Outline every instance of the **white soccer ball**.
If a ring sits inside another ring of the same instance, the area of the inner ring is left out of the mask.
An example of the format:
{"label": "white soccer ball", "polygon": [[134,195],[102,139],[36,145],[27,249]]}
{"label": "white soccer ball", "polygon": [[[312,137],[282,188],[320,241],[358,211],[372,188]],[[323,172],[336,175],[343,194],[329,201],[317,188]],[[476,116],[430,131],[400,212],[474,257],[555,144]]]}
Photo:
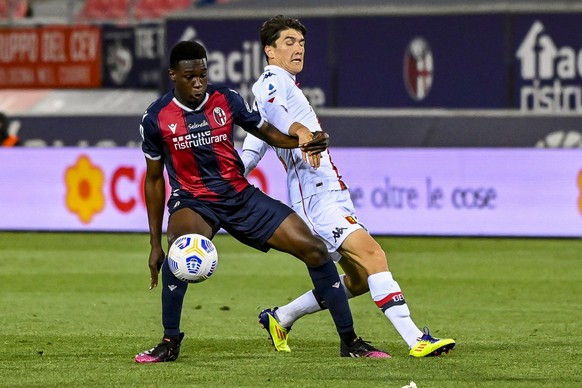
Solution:
{"label": "white soccer ball", "polygon": [[180,280],[191,283],[199,283],[209,278],[214,272],[218,263],[218,253],[212,241],[202,235],[196,234],[187,234],[176,239],[170,248],[168,254],[168,264],[174,275]]}

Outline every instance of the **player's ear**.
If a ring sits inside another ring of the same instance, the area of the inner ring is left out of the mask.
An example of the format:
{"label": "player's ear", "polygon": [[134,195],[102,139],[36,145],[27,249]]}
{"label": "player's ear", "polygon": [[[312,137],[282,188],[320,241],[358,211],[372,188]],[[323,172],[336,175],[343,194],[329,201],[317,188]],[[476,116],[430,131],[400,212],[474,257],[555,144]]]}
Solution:
{"label": "player's ear", "polygon": [[267,45],[264,48],[265,56],[266,54],[267,58],[272,59],[274,57],[273,52],[273,46]]}
{"label": "player's ear", "polygon": [[174,70],[170,69],[168,69],[168,73],[170,80],[175,81],[176,81],[176,75]]}

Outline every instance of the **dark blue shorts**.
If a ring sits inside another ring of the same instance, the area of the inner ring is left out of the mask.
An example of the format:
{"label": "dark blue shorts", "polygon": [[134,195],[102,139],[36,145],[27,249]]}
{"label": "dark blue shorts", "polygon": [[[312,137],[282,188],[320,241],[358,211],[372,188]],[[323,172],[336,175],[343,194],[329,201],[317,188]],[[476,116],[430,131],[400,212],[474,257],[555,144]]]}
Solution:
{"label": "dark blue shorts", "polygon": [[254,186],[249,186],[234,198],[217,202],[202,201],[194,198],[172,197],[168,202],[170,216],[176,211],[183,208],[189,208],[202,216],[212,226],[214,236],[221,227],[239,241],[267,253],[270,248],[267,243],[275,231],[286,218],[293,212],[291,208],[279,201],[265,194]]}

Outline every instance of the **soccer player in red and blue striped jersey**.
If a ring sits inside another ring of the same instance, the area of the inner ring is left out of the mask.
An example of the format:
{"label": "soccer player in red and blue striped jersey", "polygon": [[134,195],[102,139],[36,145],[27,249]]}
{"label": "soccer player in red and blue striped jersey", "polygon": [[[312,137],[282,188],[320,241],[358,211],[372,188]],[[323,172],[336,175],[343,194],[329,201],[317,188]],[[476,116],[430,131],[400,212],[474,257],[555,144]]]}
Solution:
{"label": "soccer player in red and blue striped jersey", "polygon": [[175,83],[174,89],[151,104],[143,116],[140,129],[143,139],[142,145],[147,167],[144,187],[150,232],[150,245],[149,266],[151,275],[150,289],[157,286],[160,268],[162,275],[162,322],[165,334],[160,344],[137,355],[134,359],[140,363],[173,361],[178,357],[183,334],[180,329],[182,305],[188,284],[177,279],[169,268],[161,242],[165,197],[164,167],[167,172],[172,192],[166,204],[170,213],[167,231],[168,247],[183,234],[196,233],[211,238],[222,228],[243,243],[265,252],[272,248],[291,254],[305,263],[314,285],[329,308],[343,346],[361,346],[362,342],[355,333],[350,309],[335,266],[322,242],[313,236],[301,218],[287,206],[263,193],[244,178],[244,167],[234,147],[233,130],[235,124],[272,145],[284,148],[302,148],[316,167],[318,158],[313,156],[326,140],[325,134],[313,134],[306,128],[294,129],[285,134],[263,120],[258,112],[252,110],[239,94],[231,89],[208,85],[207,51],[199,44],[191,41],[183,41],[174,46],[170,54],[169,78]]}

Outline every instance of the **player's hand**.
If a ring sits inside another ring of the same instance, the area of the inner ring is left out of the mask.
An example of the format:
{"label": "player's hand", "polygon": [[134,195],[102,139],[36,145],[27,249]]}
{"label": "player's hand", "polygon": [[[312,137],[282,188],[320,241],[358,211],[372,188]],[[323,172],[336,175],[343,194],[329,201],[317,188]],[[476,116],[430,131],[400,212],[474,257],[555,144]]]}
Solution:
{"label": "player's hand", "polygon": [[313,137],[313,133],[306,127],[302,126],[297,132],[299,149],[300,148],[301,149],[303,162],[307,162],[307,151],[302,148],[301,145],[309,144],[312,141]]}
{"label": "player's hand", "polygon": [[329,136],[326,132],[322,131],[316,131],[318,132],[313,132],[311,138],[307,141],[303,141],[301,137],[298,139],[299,147],[303,151],[310,155],[320,153],[324,151],[328,148],[329,144]]}
{"label": "player's hand", "polygon": [[321,152],[325,151],[329,145],[329,135],[321,130],[316,132],[312,133],[312,139],[306,142],[302,142],[301,137],[299,140],[299,146],[302,152],[303,161],[305,162],[308,156],[310,165],[316,169],[320,166],[321,156]]}
{"label": "player's hand", "polygon": [[161,247],[157,249],[151,248],[148,264],[150,271],[151,276],[150,279],[150,284],[149,288],[150,290],[157,287],[158,283],[159,273],[165,257],[165,253]]}

